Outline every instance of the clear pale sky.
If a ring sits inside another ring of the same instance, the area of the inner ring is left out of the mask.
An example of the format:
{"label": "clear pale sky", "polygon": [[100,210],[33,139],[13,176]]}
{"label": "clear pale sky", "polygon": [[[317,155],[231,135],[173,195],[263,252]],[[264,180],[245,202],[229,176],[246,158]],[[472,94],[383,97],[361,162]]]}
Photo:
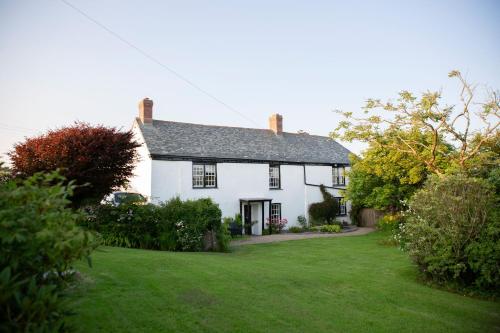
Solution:
{"label": "clear pale sky", "polygon": [[[500,89],[500,1],[175,1],[67,0],[96,20],[251,119],[260,127],[266,128],[269,114],[278,112],[284,116],[284,131],[304,130],[312,134],[327,135],[340,119],[331,109],[359,110],[367,98],[389,98],[404,89],[420,92],[439,89],[456,94],[458,86],[446,76],[451,69],[459,69],[473,82]],[[137,113],[137,102],[146,95],[154,100],[154,119],[248,127],[257,126],[211,99],[111,35],[59,0],[0,0],[0,154],[9,151],[15,142],[48,129],[70,124],[76,120],[128,129]],[[346,145],[357,153],[361,145]]]}

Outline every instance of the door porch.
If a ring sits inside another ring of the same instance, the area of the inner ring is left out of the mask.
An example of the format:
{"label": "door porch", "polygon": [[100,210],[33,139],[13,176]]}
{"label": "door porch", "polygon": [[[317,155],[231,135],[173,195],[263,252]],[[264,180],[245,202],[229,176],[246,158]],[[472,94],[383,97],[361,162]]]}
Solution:
{"label": "door porch", "polygon": [[262,235],[265,228],[265,216],[266,209],[268,219],[271,215],[271,207],[272,199],[268,198],[239,198],[240,211],[239,209],[242,220],[243,226],[242,230],[242,234],[247,235]]}

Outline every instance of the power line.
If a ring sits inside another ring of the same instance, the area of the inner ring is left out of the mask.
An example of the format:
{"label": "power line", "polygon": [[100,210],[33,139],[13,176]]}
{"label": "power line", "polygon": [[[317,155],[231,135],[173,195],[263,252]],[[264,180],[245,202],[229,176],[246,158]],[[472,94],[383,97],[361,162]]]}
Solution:
{"label": "power line", "polygon": [[163,63],[159,60],[140,48],[135,45],[106,26],[95,19],[85,12],[66,0],[59,0],[63,3],[77,12],[81,15],[107,32],[145,57],[163,68],[168,71],[179,79],[183,81],[191,86],[200,92],[222,105],[229,110],[239,115],[248,121],[254,124],[254,125],[259,126],[255,121],[218,98],[176,71]]}

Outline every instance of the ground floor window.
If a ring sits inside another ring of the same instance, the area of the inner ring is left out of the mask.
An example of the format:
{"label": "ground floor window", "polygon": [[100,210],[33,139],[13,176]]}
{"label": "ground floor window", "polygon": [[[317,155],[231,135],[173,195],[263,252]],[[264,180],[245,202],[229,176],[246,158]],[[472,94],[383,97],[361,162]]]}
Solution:
{"label": "ground floor window", "polygon": [[281,219],[281,203],[272,203],[271,206],[271,217],[270,215],[271,220],[274,220]]}
{"label": "ground floor window", "polygon": [[338,213],[339,211],[338,215],[341,216],[346,215],[346,205],[345,201],[343,197],[338,197],[340,198],[337,198],[339,206]]}

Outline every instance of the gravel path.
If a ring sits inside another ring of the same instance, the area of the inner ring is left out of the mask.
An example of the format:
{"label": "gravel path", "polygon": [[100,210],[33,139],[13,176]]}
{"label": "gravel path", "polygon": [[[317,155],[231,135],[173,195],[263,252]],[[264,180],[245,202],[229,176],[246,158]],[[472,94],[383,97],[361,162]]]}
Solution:
{"label": "gravel path", "polygon": [[289,233],[272,235],[260,236],[251,236],[250,238],[239,240],[233,240],[230,245],[237,246],[251,244],[257,244],[277,242],[305,239],[314,238],[338,237],[355,236],[360,235],[364,235],[374,231],[374,228],[366,227],[359,227],[357,230],[348,232],[338,233]]}

